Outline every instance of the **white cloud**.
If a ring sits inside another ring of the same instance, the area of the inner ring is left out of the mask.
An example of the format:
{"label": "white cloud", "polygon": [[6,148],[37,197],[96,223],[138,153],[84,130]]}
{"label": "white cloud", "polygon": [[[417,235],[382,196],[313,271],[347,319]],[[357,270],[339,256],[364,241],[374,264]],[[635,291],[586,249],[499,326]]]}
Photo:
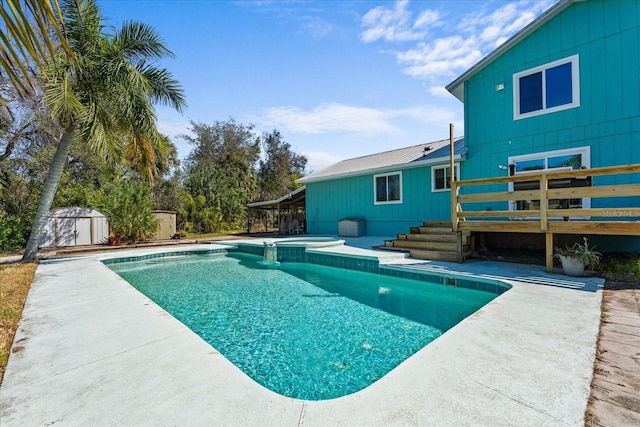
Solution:
{"label": "white cloud", "polygon": [[314,39],[318,40],[323,38],[329,34],[334,31],[334,26],[330,23],[323,19],[317,17],[307,16],[301,18],[302,22],[302,26],[305,32],[310,34]]}
{"label": "white cloud", "polygon": [[[507,2],[492,2],[482,4],[479,10],[460,15],[443,16],[437,11],[426,9],[412,22],[412,14],[408,10],[408,0],[395,2],[394,8],[379,6],[366,13],[362,20],[364,30],[361,34],[361,39],[366,42],[373,42],[381,39],[385,41],[417,41],[416,47],[394,53],[405,74],[416,78],[425,79],[436,85],[446,85],[446,80],[460,74],[478,62],[481,58],[528,24],[554,3],[555,0],[522,0]],[[439,37],[428,38],[426,28],[438,27]],[[498,9],[490,9],[498,4]],[[452,22],[444,22],[445,18]]]}
{"label": "white cloud", "polygon": [[334,132],[352,133],[362,137],[367,137],[383,135],[397,135],[402,133],[401,126],[395,125],[405,119],[433,122],[450,121],[454,116],[454,112],[449,108],[429,106],[422,106],[400,109],[389,109],[383,110],[371,108],[337,104],[324,104],[308,111],[293,107],[278,107],[269,109],[260,121],[269,124],[274,127],[303,134],[320,134]]}
{"label": "white cloud", "polygon": [[345,159],[341,157],[325,152],[304,152],[303,155],[308,159],[307,168],[307,173],[311,173],[319,171],[340,161]]}
{"label": "white cloud", "polygon": [[451,37],[436,39],[433,43],[419,43],[416,48],[403,52],[397,54],[398,63],[407,64],[404,71],[408,75],[419,78],[428,78],[435,81],[443,77],[450,77],[456,74],[459,70],[468,68],[481,59],[482,55],[478,48],[476,41],[472,39],[465,39],[459,36],[451,36]]}
{"label": "white cloud", "polygon": [[451,95],[451,93],[447,91],[445,87],[443,86],[432,86],[427,89],[428,93],[436,97],[442,97],[440,98],[450,99]]}
{"label": "white cloud", "polygon": [[357,133],[365,135],[369,134],[392,133],[399,131],[389,121],[389,114],[384,111],[370,108],[336,104],[324,104],[310,111],[305,111],[295,107],[278,107],[268,110],[265,119],[268,123],[272,123],[277,127],[285,128],[295,132],[310,134],[316,134],[336,131]]}
{"label": "white cloud", "polygon": [[427,28],[431,26],[440,26],[440,13],[437,11],[428,9],[422,12],[418,17],[414,23],[412,28]]}
{"label": "white cloud", "polygon": [[425,37],[429,27],[437,25],[440,17],[438,11],[428,10],[423,11],[414,21],[411,12],[407,10],[408,0],[400,0],[395,3],[393,8],[381,6],[372,9],[366,13],[361,22],[363,30],[360,36],[362,41],[367,42],[372,42],[381,39],[388,41],[408,41],[419,40]]}
{"label": "white cloud", "polygon": [[496,41],[512,35],[524,27],[553,4],[556,0],[521,0],[507,3],[497,9],[491,11],[484,7],[479,12],[471,13],[463,17],[457,27],[458,31],[471,37],[476,37],[481,41],[491,46],[495,46]]}
{"label": "white cloud", "polygon": [[165,135],[171,138],[177,138],[181,135],[188,134],[189,132],[190,123],[186,121],[174,121],[158,120],[157,127],[161,134]]}

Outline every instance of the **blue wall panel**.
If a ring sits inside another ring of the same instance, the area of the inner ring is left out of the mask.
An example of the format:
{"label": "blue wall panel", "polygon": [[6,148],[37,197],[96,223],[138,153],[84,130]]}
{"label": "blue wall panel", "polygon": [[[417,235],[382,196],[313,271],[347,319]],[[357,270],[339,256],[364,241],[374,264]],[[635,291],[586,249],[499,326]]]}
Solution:
{"label": "blue wall panel", "polygon": [[[497,165],[506,165],[510,156],[585,146],[591,146],[591,167],[640,163],[640,20],[640,0],[592,0],[574,3],[465,82],[465,138],[469,158],[462,166],[462,179],[499,176]],[[518,72],[577,54],[579,55],[580,75],[580,107],[517,120],[513,116],[513,75]],[[592,207],[640,206],[638,198],[600,198],[592,201]],[[598,184],[638,183],[638,177],[624,176],[595,179]],[[504,82],[505,90],[495,91],[495,85]],[[495,208],[506,209],[504,204]]]}
{"label": "blue wall panel", "polygon": [[347,218],[364,218],[366,222],[366,235],[393,237],[399,233],[407,233],[411,227],[420,225],[424,220],[449,220],[450,191],[431,193],[431,167],[418,167],[402,170],[402,204],[374,204],[374,175],[368,175],[344,178],[328,181],[307,183],[307,219],[307,230],[313,234],[338,234],[338,221]]}
{"label": "blue wall panel", "polygon": [[[507,157],[576,147],[591,146],[591,167],[640,163],[640,80],[639,76],[640,52],[640,0],[591,0],[584,2],[576,2],[472,76],[464,85],[465,113],[464,132],[468,159],[461,164],[461,180],[506,175],[499,166],[509,164]],[[307,184],[307,228],[311,233],[338,234],[338,220],[343,218],[362,217],[366,219],[367,234],[385,236],[407,232],[409,227],[417,225],[423,220],[449,220],[450,193],[431,193],[431,167],[421,167],[403,170],[403,203],[396,205],[375,205],[373,201],[373,179],[371,175]],[[580,57],[580,107],[514,121],[513,74],[576,54]],[[597,199],[592,202],[592,207],[609,207],[627,203],[640,207],[638,199]],[[596,183],[610,184],[634,182],[629,176],[597,178]],[[506,203],[488,203],[486,207],[494,209],[506,209]],[[493,191],[506,190],[504,185],[491,187]],[[497,84],[504,84],[504,90],[496,91]]]}
{"label": "blue wall panel", "polygon": [[[632,138],[634,124],[640,114],[640,88],[638,66],[640,62],[640,26],[637,1],[617,0],[594,0],[587,2],[576,2],[497,59],[465,83],[465,131],[469,160],[462,165],[462,179],[497,176],[497,165],[505,165],[509,156],[588,145],[592,146],[592,167],[631,163],[640,163],[640,149],[630,150],[630,144],[639,142],[637,134]],[[577,108],[518,120],[513,119],[513,74],[540,65],[579,53],[581,106]],[[495,85],[504,82],[505,90],[495,91]],[[606,149],[599,149],[602,144]]]}

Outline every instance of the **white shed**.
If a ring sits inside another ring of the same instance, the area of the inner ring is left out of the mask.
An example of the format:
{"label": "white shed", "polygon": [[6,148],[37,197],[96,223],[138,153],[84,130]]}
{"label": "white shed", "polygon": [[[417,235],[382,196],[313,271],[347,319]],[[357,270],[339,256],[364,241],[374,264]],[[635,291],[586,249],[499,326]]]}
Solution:
{"label": "white shed", "polygon": [[51,210],[48,216],[44,231],[40,241],[40,247],[55,247],[84,245],[107,244],[109,235],[109,228],[107,216],[98,211],[90,208],[76,207],[65,207]]}

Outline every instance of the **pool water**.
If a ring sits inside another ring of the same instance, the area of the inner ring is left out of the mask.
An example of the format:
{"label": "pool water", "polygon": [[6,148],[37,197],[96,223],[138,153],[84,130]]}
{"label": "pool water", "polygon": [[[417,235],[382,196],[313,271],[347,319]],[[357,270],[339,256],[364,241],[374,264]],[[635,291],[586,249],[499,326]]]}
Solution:
{"label": "pool water", "polygon": [[309,400],[331,399],[353,393],[370,385],[460,321],[497,296],[488,292],[440,285],[312,264],[284,263],[275,268],[260,264],[262,257],[239,253],[158,258],[132,262],[109,264],[111,269],[195,332],[258,383],[282,395]]}

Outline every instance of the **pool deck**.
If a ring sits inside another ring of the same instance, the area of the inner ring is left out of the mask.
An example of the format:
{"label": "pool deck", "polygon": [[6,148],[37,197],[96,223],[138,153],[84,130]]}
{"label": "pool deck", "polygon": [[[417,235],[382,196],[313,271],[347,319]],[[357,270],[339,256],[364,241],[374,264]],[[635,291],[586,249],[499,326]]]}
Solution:
{"label": "pool deck", "polygon": [[[479,261],[462,264],[421,261],[400,257],[386,258],[380,261],[401,268],[476,275],[504,280],[514,287],[439,337],[368,388],[348,396],[326,401],[305,401],[284,397],[261,387],[219,354],[216,350],[101,263],[99,259],[177,250],[175,247],[130,250],[52,260],[38,266],[0,391],[0,422],[1,426],[62,425],[137,425],[386,426],[391,425],[582,426],[590,389],[600,317],[603,278],[572,278],[544,273],[544,267]],[[363,256],[389,256],[385,253],[347,247],[341,250]],[[180,247],[211,249],[211,244]]]}

